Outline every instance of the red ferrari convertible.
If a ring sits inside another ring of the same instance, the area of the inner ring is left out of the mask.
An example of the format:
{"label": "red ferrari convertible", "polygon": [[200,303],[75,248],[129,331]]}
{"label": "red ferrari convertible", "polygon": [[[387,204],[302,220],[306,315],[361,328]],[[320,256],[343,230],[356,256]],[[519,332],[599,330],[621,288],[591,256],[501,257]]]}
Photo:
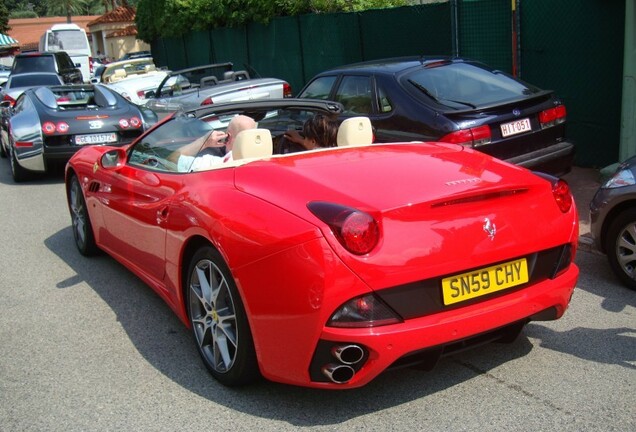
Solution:
{"label": "red ferrari convertible", "polygon": [[[489,341],[512,341],[530,320],[558,320],[566,311],[580,272],[573,262],[577,247],[578,215],[567,183],[552,177],[536,174],[455,144],[414,142],[368,145],[371,134],[363,118],[344,122],[339,132],[339,147],[276,155],[286,124],[309,108],[291,107],[295,100],[266,102],[273,107],[266,114],[254,108],[242,111],[254,115],[259,128],[242,132],[235,138],[233,161],[213,165],[206,171],[183,170],[175,157],[181,147],[227,124],[220,105],[167,118],[126,147],[88,146],[75,154],[66,167],[66,187],[76,246],[84,256],[104,250],[152,287],[191,330],[205,366],[225,386],[246,384],[261,376],[278,382],[326,389],[348,389],[365,385],[388,368],[416,364],[432,367],[440,357]],[[291,105],[286,112],[277,103]],[[226,114],[237,114],[236,106]]]}

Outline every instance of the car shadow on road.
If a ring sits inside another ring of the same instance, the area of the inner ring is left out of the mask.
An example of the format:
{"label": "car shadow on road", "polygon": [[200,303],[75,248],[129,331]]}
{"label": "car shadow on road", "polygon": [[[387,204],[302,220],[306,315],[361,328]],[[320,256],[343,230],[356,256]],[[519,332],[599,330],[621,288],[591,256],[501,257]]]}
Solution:
{"label": "car shadow on road", "polygon": [[30,173],[28,179],[21,183],[17,183],[13,180],[9,160],[3,157],[0,161],[0,184],[19,186],[22,185],[38,185],[64,183],[64,167],[61,165],[54,166],[52,169],[45,173]]}
{"label": "car shadow on road", "polygon": [[201,362],[190,332],[155,292],[116,261],[105,254],[91,258],[82,257],[74,247],[72,231],[70,226],[45,239],[45,246],[77,273],[68,279],[57,281],[57,289],[72,289],[85,283],[102,299],[113,312],[135,348],[151,366],[182,387],[216,404],[254,416],[284,422],[296,427],[336,425],[351,419],[427,397],[434,397],[436,393],[476,378],[503,364],[525,356],[533,349],[532,344],[524,334],[511,344],[490,344],[441,360],[433,371],[427,372],[409,368],[387,371],[363,388],[345,391],[332,391],[303,388],[274,383],[263,380],[253,385],[237,388],[224,387],[213,379]]}
{"label": "car shadow on road", "polygon": [[627,306],[636,307],[636,291],[631,290],[622,285],[618,279],[612,272],[605,256],[601,259],[597,259],[602,255],[598,252],[593,252],[579,251],[576,258],[576,262],[581,270],[578,283],[577,288],[597,296],[601,298],[601,306],[605,311],[618,313],[623,312]]}
{"label": "car shadow on road", "polygon": [[[636,366],[632,363],[636,362],[636,350],[634,350],[634,341],[636,337],[636,329],[625,327],[620,328],[600,329],[578,327],[564,331],[558,331],[539,324],[529,323],[525,331],[528,336],[539,340],[541,347],[575,356],[584,360],[600,363],[617,365],[636,370]],[[585,341],[585,343],[571,343],[574,341]]]}

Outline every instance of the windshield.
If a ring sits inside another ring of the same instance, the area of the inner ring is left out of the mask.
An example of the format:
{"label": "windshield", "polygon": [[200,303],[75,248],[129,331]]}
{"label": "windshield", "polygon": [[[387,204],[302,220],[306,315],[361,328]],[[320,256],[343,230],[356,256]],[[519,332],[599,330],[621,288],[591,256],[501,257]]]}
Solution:
{"label": "windshield", "polygon": [[[200,148],[209,134],[213,131],[212,125],[200,119],[180,114],[173,119],[163,124],[148,134],[138,143],[133,148],[130,155],[129,163],[151,169],[170,172],[188,172],[194,158],[180,158],[180,150],[185,146],[193,143]],[[197,150],[192,153],[197,155]]]}
{"label": "windshield", "polygon": [[10,79],[7,87],[12,88],[22,87],[39,86],[57,85],[61,84],[61,82],[57,75],[51,74],[34,74],[36,75],[13,76]]}
{"label": "windshield", "polygon": [[76,51],[89,50],[86,34],[78,30],[56,30],[48,33],[48,49],[51,51],[58,51],[62,50],[71,51]]}
{"label": "windshield", "polygon": [[157,70],[152,58],[144,58],[142,59],[138,59],[125,63],[107,64],[101,74],[101,80],[106,83],[113,82],[125,78],[137,75],[143,75]]}
{"label": "windshield", "polygon": [[441,104],[458,108],[475,107],[521,99],[541,90],[514,78],[500,71],[492,70],[476,64],[445,62],[438,65],[419,68],[405,77],[406,82],[420,92],[432,98]]}

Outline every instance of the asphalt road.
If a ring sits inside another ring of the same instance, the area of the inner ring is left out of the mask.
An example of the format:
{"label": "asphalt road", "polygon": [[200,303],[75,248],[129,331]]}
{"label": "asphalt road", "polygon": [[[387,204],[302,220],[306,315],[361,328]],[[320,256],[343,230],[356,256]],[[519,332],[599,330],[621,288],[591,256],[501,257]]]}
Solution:
{"label": "asphalt road", "polygon": [[203,367],[189,332],[150,289],[107,255],[88,260],[75,251],[61,176],[50,176],[17,186],[11,179],[7,159],[1,159],[0,168],[0,431],[179,431],[183,430],[240,431],[334,430],[399,431],[636,431],[636,293],[621,287],[611,273],[604,257],[582,249],[576,259],[582,273],[569,310],[561,321],[530,323],[518,340],[509,345],[493,344],[443,360],[433,372],[404,369],[385,373],[363,389],[341,392],[326,392],[265,382],[246,388],[228,389],[215,382]]}

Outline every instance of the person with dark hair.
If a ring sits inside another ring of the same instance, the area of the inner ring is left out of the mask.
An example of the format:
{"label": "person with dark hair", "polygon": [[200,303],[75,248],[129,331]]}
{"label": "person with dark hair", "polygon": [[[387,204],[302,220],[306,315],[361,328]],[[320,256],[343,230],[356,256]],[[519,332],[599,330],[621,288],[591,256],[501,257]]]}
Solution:
{"label": "person with dark hair", "polygon": [[338,125],[337,121],[330,117],[322,114],[317,114],[305,121],[302,132],[291,130],[287,131],[284,136],[290,142],[298,144],[308,151],[316,148],[337,147],[337,141]]}

